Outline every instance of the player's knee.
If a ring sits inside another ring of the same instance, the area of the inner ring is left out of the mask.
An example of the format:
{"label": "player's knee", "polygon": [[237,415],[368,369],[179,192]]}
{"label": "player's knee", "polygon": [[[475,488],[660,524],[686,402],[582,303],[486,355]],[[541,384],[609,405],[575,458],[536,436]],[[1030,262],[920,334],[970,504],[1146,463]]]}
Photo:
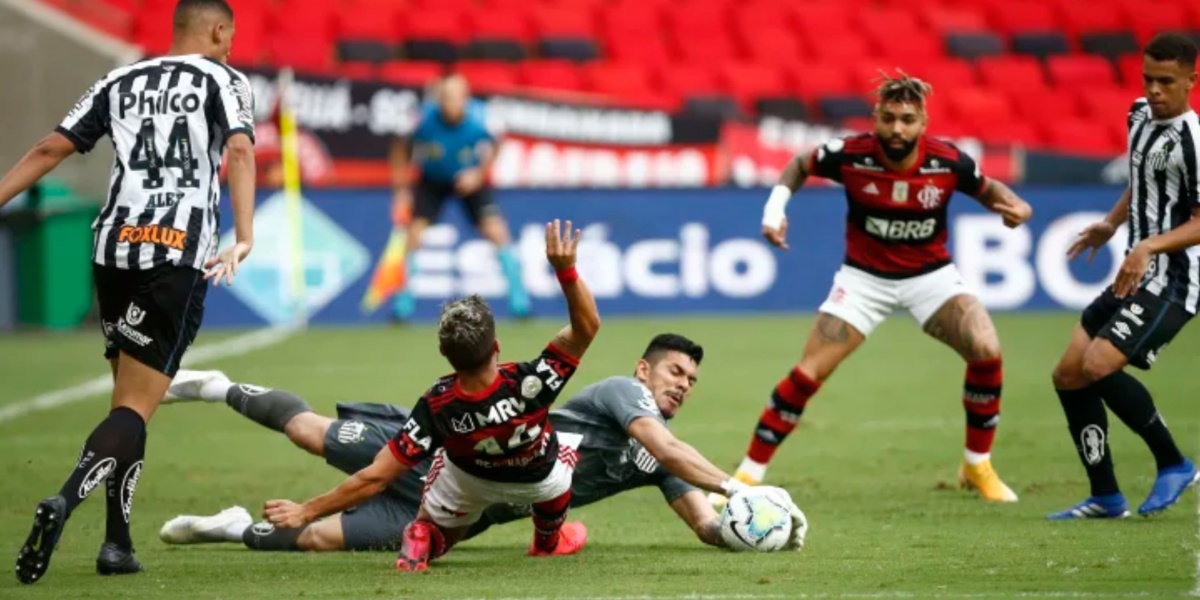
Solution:
{"label": "player's knee", "polygon": [[1115,364],[1094,348],[1090,348],[1084,355],[1081,370],[1083,378],[1087,385],[1105,378],[1120,369],[1121,365]]}
{"label": "player's knee", "polygon": [[973,354],[971,360],[980,361],[988,361],[1001,359],[1002,355],[1001,347],[998,339],[992,339],[980,340],[972,350]]}
{"label": "player's knee", "polygon": [[291,442],[298,447],[318,456],[323,456],[325,438],[328,428],[328,421],[313,413],[301,413],[292,418],[285,426],[284,431]]}
{"label": "player's knee", "polygon": [[340,527],[340,519],[334,518],[312,524],[303,531],[297,540],[297,545],[302,551],[322,552],[343,550],[344,541]]}

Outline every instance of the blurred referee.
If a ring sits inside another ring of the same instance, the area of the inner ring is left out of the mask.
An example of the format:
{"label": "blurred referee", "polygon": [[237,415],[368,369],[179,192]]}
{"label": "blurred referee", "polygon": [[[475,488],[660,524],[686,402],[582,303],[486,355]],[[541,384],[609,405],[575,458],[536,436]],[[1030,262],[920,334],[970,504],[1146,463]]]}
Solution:
{"label": "blurred referee", "polygon": [[[453,196],[462,200],[472,223],[482,235],[496,246],[498,259],[508,285],[510,311],[517,317],[529,316],[530,301],[522,280],[520,263],[513,247],[508,227],[493,199],[488,177],[497,153],[498,139],[487,127],[482,106],[471,102],[467,81],[459,75],[450,75],[435,87],[437,104],[424,108],[421,120],[411,137],[394,144],[391,158],[396,188],[395,203],[411,207],[412,218],[407,228],[407,282],[411,283],[418,267],[413,258],[426,228],[436,220],[446,202]],[[402,322],[412,317],[417,302],[408,283],[393,300],[393,317]],[[415,165],[417,173],[414,186],[412,171]]]}
{"label": "blurred referee", "polygon": [[1075,445],[1091,483],[1091,495],[1075,506],[1049,516],[1053,520],[1127,517],[1129,507],[1117,484],[1109,451],[1106,406],[1147,443],[1157,462],[1157,477],[1150,494],[1137,510],[1144,516],[1169,508],[1200,476],[1194,464],[1180,452],[1146,388],[1123,369],[1128,365],[1148,371],[1162,350],[1196,314],[1200,301],[1200,139],[1200,121],[1189,105],[1189,95],[1197,81],[1195,43],[1180,34],[1157,35],[1145,48],[1143,74],[1145,97],[1134,101],[1127,118],[1130,184],[1104,221],[1088,226],[1069,250],[1072,259],[1090,249],[1089,261],[1107,243],[1121,225],[1128,224],[1127,254],[1114,283],[1086,308],[1052,377]]}

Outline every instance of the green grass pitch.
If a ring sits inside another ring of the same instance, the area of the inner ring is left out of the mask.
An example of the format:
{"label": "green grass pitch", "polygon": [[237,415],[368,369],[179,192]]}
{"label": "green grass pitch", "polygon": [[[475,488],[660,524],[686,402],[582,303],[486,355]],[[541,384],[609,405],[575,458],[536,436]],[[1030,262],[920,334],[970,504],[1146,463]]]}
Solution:
{"label": "green grass pitch", "polygon": [[[1050,383],[1050,372],[1076,318],[1074,314],[995,315],[1006,357],[1003,414],[994,455],[995,467],[1022,498],[1018,505],[987,505],[951,486],[963,450],[962,363],[950,350],[924,337],[907,317],[887,322],[814,398],[802,424],[779,452],[767,481],[787,488],[812,521],[808,545],[801,554],[735,555],[701,546],[653,490],[641,490],[571,513],[590,527],[589,546],[577,557],[535,560],[524,557],[532,533],[525,522],[508,525],[458,547],[424,576],[396,573],[391,553],[316,555],[252,553],[238,545],[168,548],[156,538],[161,523],[179,513],[211,513],[237,503],[258,514],[265,499],[285,497],[300,501],[339,482],[339,473],[221,405],[163,406],[151,424],[147,461],[135,503],[134,538],[147,574],[111,580],[94,575],[94,558],[103,533],[103,500],[98,494],[73,515],[46,579],[30,588],[0,577],[0,598],[605,598],[807,598],[1179,597],[1196,588],[1198,537],[1195,493],[1158,518],[1105,522],[1048,523],[1043,516],[1085,497],[1088,489]],[[708,348],[699,386],[672,426],[678,434],[727,470],[740,459],[769,390],[799,355],[811,319],[783,315],[716,319],[609,319],[567,393],[605,376],[628,373],[652,333],[671,330],[689,335]],[[339,399],[413,404],[426,385],[445,370],[429,327],[400,329],[314,329],[266,350],[211,364],[236,380],[295,390],[326,415]],[[29,526],[35,502],[58,489],[88,432],[107,410],[107,399],[98,398],[0,423],[0,556],[9,566]],[[98,334],[0,337],[5,366],[0,406],[104,374]],[[1148,374],[1141,374],[1186,453],[1197,456],[1200,335],[1186,330]],[[1153,479],[1153,460],[1142,443],[1113,416],[1111,441],[1121,483],[1133,507],[1142,501]],[[558,322],[501,325],[503,358],[518,359],[535,354],[557,329]],[[197,344],[211,343],[228,333],[203,333]]]}

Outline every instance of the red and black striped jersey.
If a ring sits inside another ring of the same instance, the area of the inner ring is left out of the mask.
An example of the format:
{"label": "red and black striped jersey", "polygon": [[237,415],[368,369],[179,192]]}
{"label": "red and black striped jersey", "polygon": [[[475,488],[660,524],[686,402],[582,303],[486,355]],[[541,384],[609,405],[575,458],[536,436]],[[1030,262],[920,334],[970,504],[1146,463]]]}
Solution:
{"label": "red and black striped jersey", "polygon": [[828,141],[813,153],[809,172],[844,184],[848,204],[845,264],[884,278],[907,278],[931,272],[950,263],[946,226],[948,200],[955,191],[978,197],[988,183],[973,159],[949,142],[924,136],[917,143],[918,160],[907,172],[894,171],[884,166],[882,149],[875,134],[862,134]]}
{"label": "red and black striped jersey", "polygon": [[444,448],[447,458],[464,471],[486,480],[519,483],[538,482],[548,476],[557,459],[558,442],[548,419],[549,409],[578,366],[578,361],[551,344],[533,361],[501,364],[496,378],[487,389],[474,393],[467,393],[461,389],[456,375],[448,375],[438,380],[417,402],[408,420],[389,444],[392,453],[400,461],[410,466],[416,465],[438,448]]}

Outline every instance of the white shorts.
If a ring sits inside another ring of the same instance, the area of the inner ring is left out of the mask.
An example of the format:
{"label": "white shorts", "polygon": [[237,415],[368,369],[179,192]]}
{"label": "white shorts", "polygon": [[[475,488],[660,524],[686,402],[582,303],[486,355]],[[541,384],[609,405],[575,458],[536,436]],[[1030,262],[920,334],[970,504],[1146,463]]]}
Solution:
{"label": "white shorts", "polygon": [[844,264],[835,275],[833,287],[826,301],[819,307],[819,311],[836,316],[867,336],[897,308],[906,309],[922,328],[944,303],[959,294],[971,294],[956,267],[951,264],[929,273],[905,279],[892,279],[882,278]]}
{"label": "white shorts", "polygon": [[446,528],[466,527],[478,521],[485,509],[492,504],[504,503],[515,504],[533,504],[552,500],[567,492],[571,486],[573,473],[578,457],[575,447],[563,440],[565,434],[560,436],[559,453],[555,464],[549,475],[541,481],[532,483],[513,483],[492,481],[480,478],[464,471],[449,460],[441,448],[436,451],[427,474],[422,506],[436,524]]}

